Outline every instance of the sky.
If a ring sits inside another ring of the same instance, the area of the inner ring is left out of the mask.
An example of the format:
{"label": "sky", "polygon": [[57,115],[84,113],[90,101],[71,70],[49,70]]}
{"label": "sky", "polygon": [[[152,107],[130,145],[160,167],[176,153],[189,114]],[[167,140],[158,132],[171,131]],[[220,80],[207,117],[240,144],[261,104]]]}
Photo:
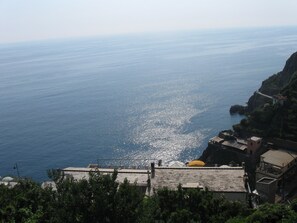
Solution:
{"label": "sky", "polygon": [[297,0],[178,0],[0,0],[0,43],[37,40],[89,36],[113,35],[118,34],[172,31],[184,30],[213,29],[248,27],[297,26]]}

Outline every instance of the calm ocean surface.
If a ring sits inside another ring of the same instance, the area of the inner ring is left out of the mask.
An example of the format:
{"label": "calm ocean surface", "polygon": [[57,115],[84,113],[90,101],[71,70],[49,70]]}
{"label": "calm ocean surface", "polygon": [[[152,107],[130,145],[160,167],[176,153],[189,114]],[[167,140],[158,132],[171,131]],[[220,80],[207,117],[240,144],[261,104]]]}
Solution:
{"label": "calm ocean surface", "polygon": [[244,104],[266,77],[281,70],[290,54],[297,50],[297,28],[276,28],[272,29],[256,29],[180,32],[171,33],[121,36],[48,41],[0,45],[0,176],[17,175],[13,167],[17,161],[21,176],[27,176],[37,180],[46,179],[46,170],[52,168],[61,168],[69,166],[86,166],[90,163],[96,163],[98,158],[115,158],[128,157],[136,159],[161,159],[166,163],[172,160],[186,161],[198,157],[206,147],[207,141],[221,130],[227,129],[240,120],[238,116],[230,117],[229,112],[230,104]]}

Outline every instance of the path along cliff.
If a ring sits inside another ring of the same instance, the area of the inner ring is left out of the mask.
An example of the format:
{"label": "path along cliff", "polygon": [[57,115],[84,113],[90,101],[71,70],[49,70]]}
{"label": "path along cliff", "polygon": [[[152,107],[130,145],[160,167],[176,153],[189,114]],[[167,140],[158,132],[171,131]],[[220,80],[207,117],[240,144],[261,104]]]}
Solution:
{"label": "path along cliff", "polygon": [[[241,120],[241,122],[233,126],[234,134],[245,139],[252,136],[256,136],[264,138],[270,138],[293,141],[297,142],[297,52],[295,52],[288,59],[282,71],[271,76],[262,82],[261,87],[250,97],[246,106],[232,106],[230,110],[230,114],[237,112],[245,115],[245,118]],[[214,149],[210,146],[208,146],[200,158],[202,160],[209,164],[227,164],[231,161],[238,163],[242,162],[235,156],[232,157],[223,151]]]}

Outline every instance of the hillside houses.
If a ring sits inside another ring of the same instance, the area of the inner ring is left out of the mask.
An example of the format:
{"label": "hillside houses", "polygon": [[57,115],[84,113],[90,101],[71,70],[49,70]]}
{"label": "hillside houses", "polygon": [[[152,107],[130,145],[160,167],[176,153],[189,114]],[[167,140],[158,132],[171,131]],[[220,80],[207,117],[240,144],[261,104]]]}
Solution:
{"label": "hillside houses", "polygon": [[297,148],[293,142],[286,142],[278,140],[265,140],[259,137],[253,136],[249,138],[245,139],[240,138],[234,135],[232,131],[223,131],[218,135],[209,140],[209,147],[215,149],[215,152],[221,156],[228,157],[224,160],[227,162],[234,162],[236,163],[245,162],[247,167],[247,171],[253,175],[255,179],[255,188],[264,193],[268,191],[273,194],[265,195],[265,200],[273,202],[276,200],[271,198],[278,194],[284,199],[284,194],[296,193],[296,189],[297,189],[295,180],[297,175]]}

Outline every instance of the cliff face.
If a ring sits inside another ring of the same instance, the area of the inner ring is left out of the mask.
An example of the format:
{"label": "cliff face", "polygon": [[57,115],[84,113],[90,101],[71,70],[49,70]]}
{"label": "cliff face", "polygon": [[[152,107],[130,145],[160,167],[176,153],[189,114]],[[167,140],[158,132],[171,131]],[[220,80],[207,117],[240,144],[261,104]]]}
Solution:
{"label": "cliff face", "polygon": [[[283,70],[277,74],[273,75],[263,82],[259,91],[270,96],[280,94],[282,99],[274,103],[272,99],[266,98],[255,93],[249,100],[248,107],[245,107],[236,105],[231,107],[230,113],[243,113],[247,115],[247,118],[242,120],[239,124],[233,126],[234,131],[243,138],[253,136],[258,136],[270,138],[269,142],[273,139],[276,145],[279,144],[284,147],[284,140],[290,148],[295,148],[297,141],[297,51],[288,59]],[[209,144],[208,146],[199,159],[203,160],[208,164],[227,164],[233,161],[233,162],[238,163],[245,162],[250,173],[254,172],[256,166],[255,164],[256,160],[252,160],[246,156],[246,158],[237,154],[224,149],[221,149],[216,146]]]}
{"label": "cliff face", "polygon": [[[269,77],[269,78],[263,81],[261,86],[259,90],[260,92],[271,96],[280,93],[283,88],[287,85],[288,85],[293,75],[297,70],[297,52],[295,52],[295,53],[291,55],[289,59],[287,60],[285,65],[282,71]],[[250,98],[248,101],[248,105],[246,109],[248,113],[253,111],[257,108],[262,106],[265,104],[270,102],[270,99],[266,98],[255,93]]]}
{"label": "cliff face", "polygon": [[274,137],[289,140],[297,141],[297,51],[288,59],[284,68],[281,72],[270,77],[267,80],[263,81],[261,88],[259,90],[260,92],[271,96],[273,95],[280,94],[278,100],[271,100],[255,93],[250,99],[247,108],[248,118],[241,121],[240,124],[233,126],[234,130],[242,135],[256,135],[264,137]]}

